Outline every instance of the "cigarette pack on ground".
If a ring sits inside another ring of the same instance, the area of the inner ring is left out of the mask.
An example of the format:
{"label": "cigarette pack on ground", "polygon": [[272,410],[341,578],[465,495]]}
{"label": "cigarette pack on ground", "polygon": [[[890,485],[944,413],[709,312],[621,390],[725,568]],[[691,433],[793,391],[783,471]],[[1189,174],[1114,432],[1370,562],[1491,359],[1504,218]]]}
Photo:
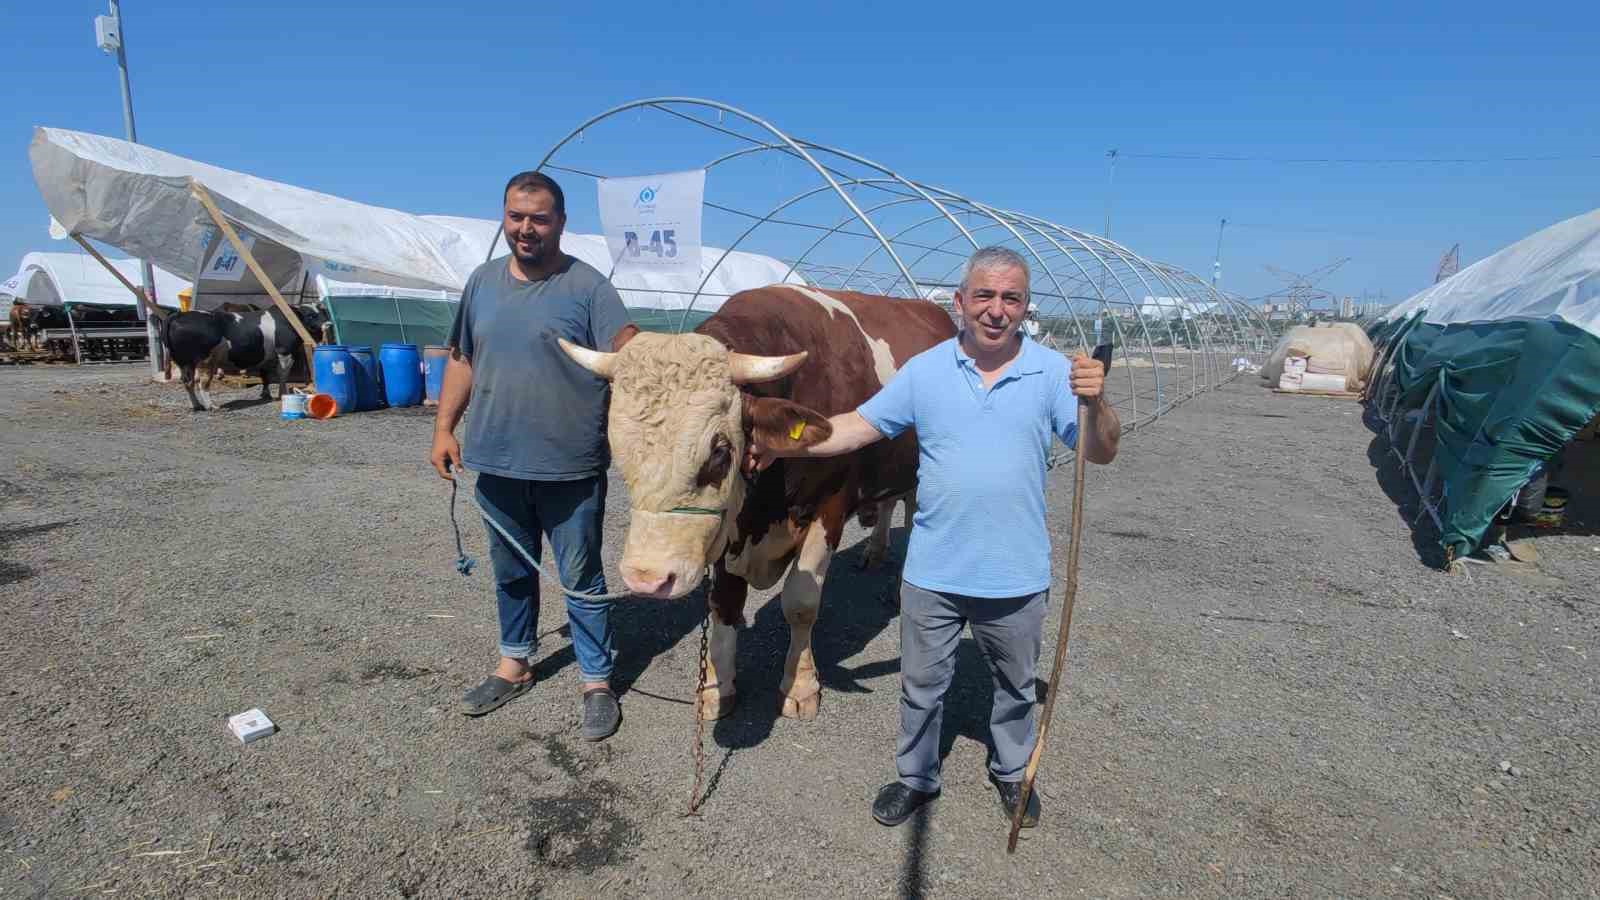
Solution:
{"label": "cigarette pack on ground", "polygon": [[228,723],[230,730],[238,737],[241,742],[247,744],[274,733],[277,728],[262,710],[255,708],[229,718]]}

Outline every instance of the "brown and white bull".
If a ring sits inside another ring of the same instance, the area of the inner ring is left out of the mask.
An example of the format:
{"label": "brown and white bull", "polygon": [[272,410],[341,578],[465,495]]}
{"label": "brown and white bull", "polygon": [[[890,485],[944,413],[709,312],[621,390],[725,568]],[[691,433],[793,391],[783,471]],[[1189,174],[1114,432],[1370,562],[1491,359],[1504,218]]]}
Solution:
{"label": "brown and white bull", "polygon": [[747,480],[739,465],[753,432],[768,446],[815,444],[832,433],[827,417],[854,409],[878,391],[910,357],[955,335],[954,323],[944,310],[929,302],[782,285],[741,292],[688,335],[639,333],[608,354],[560,342],[573,360],[612,383],[608,434],[614,458],[631,492],[631,516],[620,568],[627,587],[642,597],[679,598],[693,591],[713,569],[707,686],[700,700],[704,718],[721,718],[734,708],[736,636],[749,586],[767,589],[786,574],[780,601],[792,634],[781,688],[783,716],[812,720],[817,714],[821,689],[811,648],[826,573],[848,517],[858,512],[874,529],[866,557],[881,559],[895,498],[907,498],[909,521],[917,468],[917,445],[913,431],[846,455],[827,459],[785,459]]}
{"label": "brown and white bull", "polygon": [[26,349],[33,349],[33,339],[30,307],[22,299],[14,299],[8,310],[7,329],[7,342],[11,350],[18,351]]}

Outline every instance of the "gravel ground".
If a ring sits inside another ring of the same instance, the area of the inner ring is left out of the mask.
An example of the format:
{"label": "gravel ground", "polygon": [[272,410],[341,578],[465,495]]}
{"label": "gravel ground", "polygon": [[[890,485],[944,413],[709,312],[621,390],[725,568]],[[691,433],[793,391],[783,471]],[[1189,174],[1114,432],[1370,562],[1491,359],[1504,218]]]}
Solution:
{"label": "gravel ground", "polygon": [[[690,698],[698,643],[694,605],[636,602],[618,607],[623,731],[600,746],[577,740],[576,675],[558,600],[544,602],[538,690],[482,720],[459,716],[456,701],[492,665],[496,630],[488,574],[456,575],[443,486],[424,466],[429,417],[421,410],[382,411],[318,423],[284,423],[248,389],[219,393],[231,409],[192,415],[180,387],[143,384],[130,369],[0,369],[0,743],[0,896],[567,896],[1237,896],[1578,897],[1600,893],[1600,730],[1594,697],[1600,538],[1591,527],[1540,540],[1540,562],[1445,576],[1421,562],[1405,499],[1354,403],[1275,395],[1244,378],[1127,437],[1118,463],[1091,470],[1082,581],[1066,685],[1041,778],[1046,818],[1008,858],[1004,823],[983,775],[986,672],[966,642],[946,717],[946,791],[928,815],[895,830],[871,822],[869,800],[892,775],[899,655],[889,572],[857,573],[862,532],[851,531],[830,575],[816,649],[827,695],[815,724],[775,717],[786,628],[770,594],[754,598],[739,652],[742,707],[706,732],[708,795],[699,818],[681,817],[692,779]],[[282,731],[244,748],[225,729],[226,716],[259,705]],[[1071,468],[1050,476],[1058,572],[1065,559]],[[611,573],[628,506],[618,481],[607,525]],[[468,552],[484,559],[482,529],[468,512]]]}

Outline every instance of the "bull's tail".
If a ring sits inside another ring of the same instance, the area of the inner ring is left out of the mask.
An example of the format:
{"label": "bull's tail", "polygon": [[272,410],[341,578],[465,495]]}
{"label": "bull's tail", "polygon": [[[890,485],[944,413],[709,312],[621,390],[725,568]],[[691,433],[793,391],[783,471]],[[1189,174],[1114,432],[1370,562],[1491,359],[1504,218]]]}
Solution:
{"label": "bull's tail", "polygon": [[164,313],[157,318],[160,326],[157,330],[159,338],[169,357],[172,350],[172,344],[170,332],[175,321],[175,317],[166,313]]}

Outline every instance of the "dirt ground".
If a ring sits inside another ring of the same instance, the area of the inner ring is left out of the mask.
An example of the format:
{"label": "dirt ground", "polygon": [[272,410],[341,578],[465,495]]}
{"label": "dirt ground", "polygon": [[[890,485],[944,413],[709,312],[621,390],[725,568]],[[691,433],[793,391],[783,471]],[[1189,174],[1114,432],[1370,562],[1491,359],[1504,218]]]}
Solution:
{"label": "dirt ground", "polygon": [[[1119,461],[1090,475],[1083,571],[1065,687],[1041,777],[1045,820],[1007,857],[1004,822],[983,774],[988,675],[967,641],[946,713],[946,790],[927,815],[894,830],[874,824],[867,811],[877,787],[892,779],[898,681],[898,629],[889,571],[857,572],[862,532],[852,530],[831,571],[817,635],[825,698],[815,724],[778,719],[776,687],[788,632],[770,595],[753,598],[739,648],[741,708],[706,731],[706,798],[699,817],[686,818],[699,612],[693,603],[628,602],[617,608],[624,727],[603,745],[577,740],[576,673],[559,602],[545,593],[537,691],[480,720],[460,716],[456,702],[493,664],[496,630],[489,574],[457,575],[444,486],[425,466],[430,417],[418,408],[286,424],[249,389],[222,393],[227,410],[193,415],[179,387],[142,384],[132,369],[20,367],[0,372],[0,896],[565,897],[571,896],[978,897],[1575,897],[1600,895],[1600,719],[1596,699],[1600,533],[1584,521],[1539,541],[1540,561],[1445,575],[1422,563],[1406,497],[1354,402],[1274,395],[1247,376],[1127,436]],[[1071,467],[1049,479],[1058,574],[1065,560]],[[247,747],[227,733],[227,716],[262,707],[282,730]],[[607,570],[613,577],[628,502],[617,479],[608,516]],[[467,552],[485,559],[482,527],[465,504]]]}

